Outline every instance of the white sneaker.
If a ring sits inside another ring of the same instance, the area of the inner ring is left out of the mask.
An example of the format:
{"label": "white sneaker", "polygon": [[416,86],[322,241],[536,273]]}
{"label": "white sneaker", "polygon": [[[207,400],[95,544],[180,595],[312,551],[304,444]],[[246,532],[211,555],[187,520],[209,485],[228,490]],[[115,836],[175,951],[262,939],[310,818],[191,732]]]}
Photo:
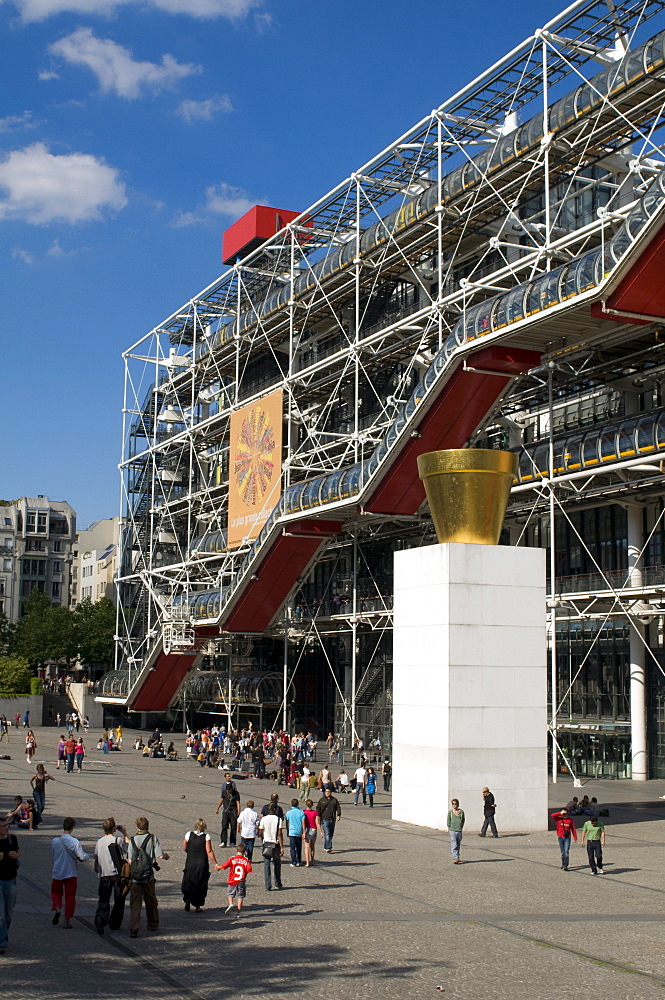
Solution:
{"label": "white sneaker", "polygon": [[230,904],[229,904],[225,910],[226,915],[227,914],[234,909],[234,904],[232,903]]}
{"label": "white sneaker", "polygon": [[604,874],[604,869],[600,868],[598,868],[598,874]]}

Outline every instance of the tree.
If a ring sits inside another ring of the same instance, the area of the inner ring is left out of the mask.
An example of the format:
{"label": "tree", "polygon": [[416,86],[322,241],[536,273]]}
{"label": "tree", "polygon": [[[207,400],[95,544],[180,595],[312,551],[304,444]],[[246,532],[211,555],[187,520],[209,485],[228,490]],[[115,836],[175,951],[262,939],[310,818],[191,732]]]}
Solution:
{"label": "tree", "polygon": [[96,664],[111,665],[114,653],[114,640],[116,625],[116,611],[113,602],[105,597],[94,603],[87,599],[79,603],[73,613],[76,631],[79,656],[82,662],[89,665]]}
{"label": "tree", "polygon": [[34,589],[25,604],[25,615],[18,623],[16,628],[15,651],[33,666],[63,659],[68,660],[76,659],[77,651],[76,631],[73,614],[67,608],[52,604],[49,598],[40,591]]}
{"label": "tree", "polygon": [[13,696],[29,694],[31,689],[30,684],[32,677],[27,660],[21,657],[0,657],[0,696]]}
{"label": "tree", "polygon": [[6,654],[12,652],[15,639],[15,634],[16,628],[14,624],[10,622],[4,612],[0,612],[0,654]]}

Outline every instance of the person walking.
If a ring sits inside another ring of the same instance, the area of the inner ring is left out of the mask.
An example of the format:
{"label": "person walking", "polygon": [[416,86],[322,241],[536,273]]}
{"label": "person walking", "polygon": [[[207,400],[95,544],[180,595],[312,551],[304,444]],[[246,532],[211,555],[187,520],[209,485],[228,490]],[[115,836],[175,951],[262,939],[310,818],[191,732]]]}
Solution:
{"label": "person walking", "polygon": [[484,821],[479,836],[485,837],[488,827],[491,829],[494,839],[499,837],[494,819],[496,806],[494,796],[488,787],[484,787],[482,791],[483,799]]}
{"label": "person walking", "polygon": [[231,778],[230,772],[226,771],[225,776],[225,782],[221,788],[221,797],[215,812],[218,816],[221,807],[222,816],[219,848],[227,847],[227,837],[230,846],[235,846],[240,797],[235,783]]}
{"label": "person walking", "polygon": [[64,750],[66,758],[66,769],[67,773],[72,773],[74,766],[75,755],[77,743],[74,737],[70,735],[65,743]]}
{"label": "person walking", "polygon": [[183,849],[186,853],[186,859],[181,886],[185,911],[189,912],[192,904],[195,908],[195,912],[202,912],[206,899],[210,874],[210,861],[217,867],[217,862],[213,850],[210,836],[207,832],[207,822],[200,817],[196,822],[194,829],[186,833],[183,842]]}
{"label": "person walking", "polygon": [[389,792],[390,788],[392,772],[392,765],[389,759],[386,757],[382,766],[382,773],[384,788],[384,792]]}
{"label": "person walking", "polygon": [[25,728],[29,728],[30,712],[31,711],[27,710],[26,711],[23,718],[23,727]]}
{"label": "person walking", "polygon": [[359,795],[362,794],[363,805],[366,805],[366,778],[367,772],[364,766],[361,764],[355,771],[354,776],[356,783],[355,792],[354,805],[358,804]]}
{"label": "person walking", "polygon": [[300,799],[306,800],[309,794],[309,786],[310,770],[305,763],[300,776]]}
{"label": "person walking", "polygon": [[264,880],[266,890],[270,892],[272,888],[271,877],[271,870],[274,870],[274,888],[279,890],[283,888],[281,881],[281,858],[284,852],[283,847],[283,834],[284,820],[278,816],[276,803],[271,802],[268,808],[268,813],[261,818],[259,825],[259,834],[263,840]]}
{"label": "person walking", "polygon": [[458,799],[454,798],[451,801],[451,808],[448,813],[447,820],[447,827],[449,832],[452,858],[454,864],[460,864],[460,851],[465,820],[465,812],[460,808]]}
{"label": "person walking", "polygon": [[65,736],[61,735],[58,742],[57,749],[57,760],[56,769],[60,770],[60,765],[62,761],[63,768],[66,768],[66,752],[65,748],[67,740]]}
{"label": "person walking", "polygon": [[217,870],[229,869],[227,897],[228,903],[225,913],[230,913],[234,906],[234,901],[237,908],[236,916],[241,917],[244,900],[246,896],[246,878],[253,870],[250,860],[245,857],[246,851],[245,843],[241,843],[236,849],[236,853],[221,866],[217,865]]}
{"label": "person walking", "polygon": [[154,874],[156,860],[169,860],[169,855],[162,850],[159,840],[149,832],[149,820],[145,817],[139,817],[136,821],[137,832],[129,840],[128,856],[131,864],[132,880],[130,894],[130,937],[136,938],[139,932],[142,903],[145,903],[147,925],[149,931],[157,931],[159,924],[159,917]]}
{"label": "person walking", "polygon": [[324,850],[328,853],[332,853],[333,841],[335,831],[336,823],[341,820],[341,808],[336,797],[333,796],[330,789],[326,789],[325,793],[320,799],[317,805],[316,810],[319,817],[321,833],[324,839]]}
{"label": "person walking", "polygon": [[33,789],[34,797],[38,812],[42,815],[45,810],[45,789],[47,781],[56,780],[46,772],[44,765],[40,763],[37,766],[36,773],[31,779],[31,785]]}
{"label": "person walking", "polygon": [[0,743],[4,738],[9,744],[9,725],[6,717],[4,714],[0,716]]}
{"label": "person walking", "polygon": [[582,828],[582,847],[586,843],[588,859],[592,875],[604,874],[603,863],[602,849],[605,845],[605,827],[597,817],[592,817],[585,822]]}
{"label": "person walking", "polygon": [[75,759],[77,767],[77,772],[79,775],[82,771],[82,765],[83,759],[86,754],[86,750],[82,738],[79,738],[76,744],[75,751]]}
{"label": "person walking", "polygon": [[290,847],[291,867],[299,867],[302,863],[302,848],[303,836],[305,828],[305,813],[299,806],[299,801],[297,797],[291,800],[291,808],[286,814],[285,819],[287,826],[290,843]]}
{"label": "person walking", "polygon": [[20,855],[20,851],[18,841],[15,835],[9,832],[9,821],[3,817],[0,821],[0,955],[5,953],[9,942],[9,930],[12,919],[12,914],[16,899],[16,881]]}
{"label": "person walking", "polygon": [[374,768],[371,766],[367,768],[366,781],[366,790],[369,801],[370,808],[373,808],[374,804],[374,795],[376,791],[377,783],[377,776]]}
{"label": "person walking", "polygon": [[556,831],[558,839],[561,856],[561,866],[562,870],[568,871],[569,867],[569,858],[571,842],[571,836],[577,842],[577,834],[574,820],[569,815],[565,807],[558,812],[551,814],[551,818],[556,822]]}
{"label": "person walking", "polygon": [[55,726],[56,728],[60,728],[62,720],[61,714],[59,711],[56,713],[55,720]]}
{"label": "person walking", "polygon": [[51,894],[53,916],[51,924],[56,925],[60,922],[63,896],[65,903],[63,929],[72,929],[71,921],[75,912],[78,875],[78,862],[90,860],[78,840],[71,835],[76,823],[75,819],[69,816],[63,820],[63,834],[52,839],[53,867],[52,871]]}
{"label": "person walking", "polygon": [[33,757],[37,747],[36,739],[32,730],[29,730],[25,740],[26,748],[26,760],[30,765]]}
{"label": "person walking", "polygon": [[305,867],[311,867],[315,859],[315,852],[317,832],[321,832],[321,827],[319,817],[317,812],[314,808],[313,801],[309,798],[306,802],[306,807],[304,811],[305,819],[305,829],[303,834],[303,838],[305,847]]}
{"label": "person walking", "polygon": [[241,843],[245,845],[247,861],[251,862],[253,854],[255,839],[257,835],[260,816],[254,809],[254,800],[248,800],[245,808],[240,813],[238,817],[237,828],[237,832],[240,836]]}
{"label": "person walking", "polygon": [[[94,851],[94,869],[98,876],[98,904],[94,919],[95,926],[99,935],[103,935],[106,925],[113,931],[120,929],[124,914],[126,890],[120,875],[120,868],[123,857],[127,855],[126,832],[124,826],[117,827],[113,817],[109,817],[102,822],[103,835],[96,843]],[[113,905],[111,909],[111,899],[113,899]]]}

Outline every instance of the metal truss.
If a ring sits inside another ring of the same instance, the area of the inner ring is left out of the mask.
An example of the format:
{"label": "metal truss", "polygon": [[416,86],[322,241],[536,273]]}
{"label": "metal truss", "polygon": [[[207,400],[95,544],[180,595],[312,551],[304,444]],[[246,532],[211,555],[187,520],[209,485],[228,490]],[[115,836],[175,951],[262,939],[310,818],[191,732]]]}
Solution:
{"label": "metal truss", "polygon": [[[665,26],[665,0],[574,3],[465,88],[441,104],[406,133],[126,350],[121,502],[125,524],[119,568],[118,668],[144,669],[156,647],[191,648],[193,626],[183,610],[191,593],[232,587],[251,542],[230,550],[225,544],[228,491],[229,422],[233,411],[279,387],[285,393],[283,487],[368,459],[453,328],[472,307],[609,243],[665,161],[662,150],[665,115],[665,68],[629,81],[625,87],[600,93],[593,82],[600,68],[626,67],[626,57]],[[585,304],[574,310],[569,302],[516,324],[510,343],[542,352],[544,366],[515,384],[477,430],[474,439],[509,426],[514,446],[539,413],[553,414],[557,400],[648,375],[657,381],[665,358],[642,327],[589,320]],[[351,651],[345,683],[332,671],[352,733],[356,728],[356,695],[371,677],[378,651],[358,661],[359,634],[390,634],[392,598],[372,576],[371,552],[377,538],[418,545],[430,530],[427,517],[405,518],[397,524],[347,504],[338,511],[346,530],[325,551],[331,587],[315,611],[304,609],[302,579],[270,632],[286,644],[313,639],[324,649],[326,636],[348,634]],[[627,461],[588,476],[559,476],[514,491],[509,518],[516,527],[545,510],[553,521],[568,506],[615,494],[618,503],[660,489],[660,470]],[[596,91],[589,112],[543,128],[542,112],[583,84]],[[347,607],[332,604],[339,591],[334,565],[344,551],[352,553]],[[540,136],[522,156],[505,157],[506,143],[521,127],[525,142],[540,117]],[[580,614],[590,613],[600,595],[565,595]],[[621,598],[621,613],[629,613],[653,591],[632,591]],[[433,191],[432,210],[418,216],[412,206]]]}

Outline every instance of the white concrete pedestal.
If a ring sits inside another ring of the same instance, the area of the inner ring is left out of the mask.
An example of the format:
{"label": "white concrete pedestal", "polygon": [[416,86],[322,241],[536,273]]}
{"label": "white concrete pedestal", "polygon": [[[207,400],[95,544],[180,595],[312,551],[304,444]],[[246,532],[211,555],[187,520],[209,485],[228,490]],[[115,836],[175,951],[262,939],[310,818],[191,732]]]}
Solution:
{"label": "white concrete pedestal", "polygon": [[444,830],[451,797],[457,797],[466,815],[465,834],[476,835],[483,821],[482,788],[488,785],[497,799],[496,821],[499,833],[531,832],[547,830],[545,551],[533,548],[449,543],[395,552],[393,683],[393,819]]}

